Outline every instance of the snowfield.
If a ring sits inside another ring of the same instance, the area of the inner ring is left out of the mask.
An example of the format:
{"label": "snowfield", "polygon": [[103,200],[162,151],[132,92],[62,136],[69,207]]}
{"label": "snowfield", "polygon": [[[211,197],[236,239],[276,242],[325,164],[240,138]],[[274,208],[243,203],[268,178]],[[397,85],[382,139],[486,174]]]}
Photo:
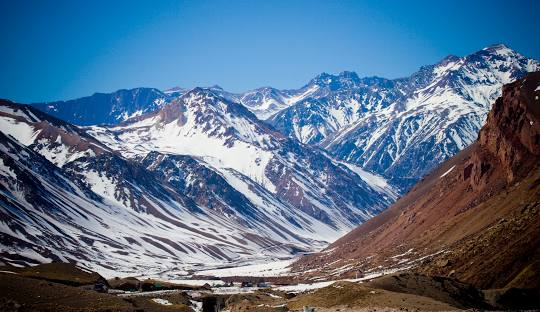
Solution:
{"label": "snowfield", "polygon": [[228,268],[207,270],[199,271],[196,273],[199,275],[204,275],[220,277],[235,276],[251,276],[272,277],[286,275],[291,271],[288,267],[298,258],[292,258],[294,259],[282,260],[278,260],[270,259],[266,260],[262,263]]}

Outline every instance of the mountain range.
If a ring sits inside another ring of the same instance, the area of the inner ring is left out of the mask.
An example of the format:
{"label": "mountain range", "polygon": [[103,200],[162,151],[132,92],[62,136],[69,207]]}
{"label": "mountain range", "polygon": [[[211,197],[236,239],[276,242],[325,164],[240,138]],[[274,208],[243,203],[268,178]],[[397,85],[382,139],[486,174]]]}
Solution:
{"label": "mountain range", "polygon": [[[489,111],[492,103],[499,95],[503,85],[540,69],[540,62],[523,56],[502,44],[495,44],[464,57],[448,56],[437,64],[425,66],[407,78],[389,79],[377,77],[359,77],[355,72],[345,72],[335,75],[324,73],[319,75],[299,89],[283,90],[265,87],[242,93],[230,93],[215,85],[206,89],[233,102],[242,104],[256,115],[260,120],[264,120],[282,133],[303,143],[322,148],[338,160],[353,164],[387,179],[400,193],[404,193],[429,171],[473,142]],[[36,103],[34,106],[54,116],[78,125],[117,124],[131,117],[155,110],[179,95],[186,93],[187,89],[176,87],[162,92],[155,89],[141,88],[118,91],[109,95],[97,94],[90,97],[66,102]],[[80,107],[88,108],[90,103],[96,108],[90,114]]]}
{"label": "mountain range", "polygon": [[[144,272],[158,269],[196,266],[202,263],[208,266],[286,256],[324,246],[360,223],[376,215],[395,199],[396,194],[382,179],[358,169],[354,170],[317,150],[286,137],[259,120],[243,106],[229,101],[206,89],[194,89],[168,103],[158,110],[110,127],[78,127],[43,113],[31,106],[4,101],[0,103],[0,128],[2,132],[2,208],[2,260],[8,263],[19,264],[53,261],[77,261],[100,271]],[[160,259],[160,267],[156,267],[153,259]]]}
{"label": "mountain range", "polygon": [[369,272],[373,270],[402,270],[406,269],[431,276],[446,276],[470,283],[481,289],[537,288],[540,284],[540,235],[540,72],[536,72],[504,86],[501,96],[494,103],[485,123],[473,144],[442,164],[413,187],[411,191],[382,213],[357,228],[335,242],[322,252],[304,257],[294,265],[299,272],[313,272],[318,277],[354,276],[358,271]]}
{"label": "mountain range", "polygon": [[2,262],[12,264],[30,264],[55,260],[80,262],[101,272],[138,272],[194,270],[203,263],[207,267],[285,257],[322,248],[383,211],[440,163],[467,148],[474,140],[503,85],[540,69],[540,62],[525,57],[503,45],[494,45],[464,57],[449,56],[437,64],[424,67],[409,77],[398,79],[372,77],[360,78],[355,72],[344,72],[337,75],[320,74],[299,90],[282,90],[266,87],[242,93],[228,92],[217,86],[189,89],[178,87],[162,91],[151,88],[138,88],[66,101],[25,105],[3,100],[0,104],[1,157],[0,192],[0,241]]}
{"label": "mountain range", "polygon": [[491,105],[500,94],[501,86],[540,69],[540,62],[525,57],[503,45],[494,45],[464,57],[448,56],[436,65],[425,66],[409,77],[391,80],[374,77],[361,79],[355,73],[345,72],[337,76],[322,74],[310,82],[310,86],[317,86],[320,96],[312,96],[276,114],[268,121],[282,132],[295,137],[305,143],[316,144],[327,150],[335,157],[386,177],[403,192],[407,191],[410,187],[437,165],[466,147],[473,142],[490,109]]}

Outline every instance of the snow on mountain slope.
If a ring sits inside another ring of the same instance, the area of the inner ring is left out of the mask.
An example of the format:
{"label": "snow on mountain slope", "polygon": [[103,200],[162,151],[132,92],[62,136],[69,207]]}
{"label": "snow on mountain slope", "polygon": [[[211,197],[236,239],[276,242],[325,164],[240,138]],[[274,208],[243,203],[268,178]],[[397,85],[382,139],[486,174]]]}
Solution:
{"label": "snow on mountain slope", "polygon": [[363,116],[367,116],[387,107],[401,97],[402,93],[393,81],[387,79],[375,77],[359,78],[355,72],[343,72],[337,75],[332,75],[324,73],[316,77],[307,84],[303,89],[317,89],[310,96],[300,100],[269,118],[268,122],[287,135],[296,138],[305,144],[317,144],[337,131],[356,121]]}
{"label": "snow on mountain slope", "polygon": [[[258,257],[286,256],[299,250],[322,247],[322,243],[308,237],[314,227],[325,226],[301,212],[293,211],[294,216],[307,230],[301,228],[294,231],[283,225],[286,213],[271,215],[256,211],[244,197],[222,181],[215,182],[216,174],[206,170],[201,173],[200,164],[191,157],[183,156],[184,164],[181,169],[185,176],[174,174],[170,182],[163,178],[163,170],[156,170],[148,155],[143,163],[150,168],[120,157],[77,128],[46,115],[29,107],[2,101],[0,108],[0,150],[2,162],[0,173],[1,205],[0,239],[2,261],[9,263],[32,263],[56,260],[76,260],[101,272],[121,269],[126,272],[160,271],[167,268],[188,267],[203,263],[211,266]],[[50,150],[58,148],[57,142],[64,140],[63,153],[71,155],[68,161],[56,162],[49,161]],[[155,258],[160,259],[160,264],[156,266]],[[83,153],[90,150],[95,153]]]}
{"label": "snow on mountain slope", "polygon": [[[2,261],[8,263],[30,263],[73,260],[105,274],[155,272],[179,268],[195,269],[202,263],[209,267],[271,257],[289,256],[299,251],[316,249],[337,238],[350,228],[384,208],[392,199],[392,194],[378,193],[346,167],[337,165],[321,153],[309,150],[286,138],[265,124],[258,121],[247,109],[201,89],[196,89],[160,110],[116,127],[82,129],[26,106],[3,101],[0,106],[0,189],[1,203],[0,240]],[[304,159],[292,165],[285,160],[294,156]],[[87,132],[92,132],[107,140],[100,142]],[[120,156],[115,150],[125,152],[129,159]],[[194,156],[181,154],[190,151]],[[224,153],[225,158],[213,153]]]}
{"label": "snow on mountain slope", "polygon": [[317,92],[318,88],[317,86],[309,86],[296,90],[280,90],[269,87],[264,87],[238,94],[224,94],[225,97],[242,104],[252,111],[259,119],[264,120],[270,117],[280,111],[290,106],[303,99],[313,95]]}
{"label": "snow on mountain slope", "polygon": [[385,108],[402,95],[393,82],[383,78],[373,77],[360,79],[354,72],[344,72],[337,75],[321,74],[311,81],[305,88],[316,88],[317,92],[272,116],[268,122],[287,135],[307,144],[317,144],[337,131],[356,121],[362,117]]}
{"label": "snow on mountain slope", "polygon": [[[331,240],[338,233],[356,223],[362,222],[385,207],[392,199],[392,195],[386,192],[382,196],[357,175],[345,166],[334,162],[323,153],[289,139],[259,120],[243,106],[230,101],[207,89],[197,88],[176,99],[159,111],[129,121],[115,127],[90,127],[89,131],[92,135],[129,158],[140,159],[152,151],[168,154],[192,156],[219,173],[234,187],[244,193],[249,194],[255,202],[260,202],[259,209],[270,209],[262,198],[269,196],[279,206],[288,205],[307,213],[312,217],[336,230],[328,236],[322,233],[313,236]],[[264,197],[258,193],[264,189]]]}
{"label": "snow on mountain slope", "polygon": [[15,104],[7,101],[2,101],[0,107],[0,128],[3,133],[13,138],[21,144],[26,146],[30,146],[50,161],[60,167],[66,163],[81,157],[90,156],[95,156],[109,150],[109,149],[91,137],[85,135],[85,133],[76,127],[36,110],[29,106]]}
{"label": "snow on mountain slope", "polygon": [[182,89],[174,90],[174,92],[162,92],[153,88],[135,88],[128,90],[124,89],[111,93],[96,93],[90,96],[72,100],[40,103],[34,103],[33,106],[44,112],[73,124],[85,126],[99,124],[115,124],[133,117],[141,115],[158,109],[161,107],[173,97],[182,94]]}
{"label": "snow on mountain slope", "polygon": [[[82,180],[55,166],[36,153],[1,134],[2,142],[0,146],[4,167],[10,170],[10,175],[2,175],[0,183],[2,203],[0,229],[3,263],[30,263],[56,261],[74,261],[108,275],[115,274],[154,273],[180,267],[188,269],[202,263],[212,266],[243,258],[256,257],[258,250],[266,250],[267,256],[288,255],[290,247],[258,234],[264,230],[257,231],[217,215],[192,212],[177,201],[162,195],[158,199],[150,191],[137,197],[147,209],[140,211],[128,209],[113,196],[96,196],[100,189],[118,190],[114,180],[95,174],[92,179]],[[145,189],[153,184],[144,184]],[[288,237],[293,242],[295,237]]]}
{"label": "snow on mountain slope", "polygon": [[[268,149],[274,148],[279,144],[274,136],[267,133],[271,131],[265,124],[257,122],[254,116],[245,117],[249,112],[240,105],[232,105],[218,100],[213,94],[197,87],[184,97],[174,100],[172,105],[167,106],[151,115],[111,128],[92,127],[94,135],[103,141],[110,143],[129,157],[152,151],[160,151],[166,153],[189,155],[200,157],[217,167],[231,168],[243,174],[272,188],[272,183],[265,177],[264,170],[266,165],[272,156]],[[114,133],[112,140],[107,136],[101,135]]]}
{"label": "snow on mountain slope", "polygon": [[243,104],[261,119],[265,119],[274,113],[283,109],[289,106],[290,99],[290,95],[282,91],[269,87],[260,88],[239,94],[234,94],[223,92],[219,94],[233,101]]}
{"label": "snow on mountain slope", "polygon": [[540,68],[540,62],[525,57],[503,45],[495,45],[464,57],[449,56],[436,65],[422,67],[418,72],[407,78],[388,80],[380,78],[359,78],[352,74],[324,75],[309,84],[326,83],[328,92],[321,97],[311,97],[297,103],[271,117],[268,121],[282,132],[303,142],[321,146],[339,159],[349,162],[386,177],[405,191],[434,166],[466,147],[475,139],[493,101],[499,96],[502,85],[510,82]]}

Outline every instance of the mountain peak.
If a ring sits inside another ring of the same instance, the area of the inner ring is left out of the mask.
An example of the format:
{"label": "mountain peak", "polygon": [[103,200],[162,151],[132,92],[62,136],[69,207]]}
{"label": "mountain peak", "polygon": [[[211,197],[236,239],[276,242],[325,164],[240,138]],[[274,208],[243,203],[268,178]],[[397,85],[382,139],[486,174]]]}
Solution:
{"label": "mountain peak", "polygon": [[337,89],[343,86],[353,86],[359,83],[360,79],[356,72],[350,71],[343,71],[336,75],[324,72],[318,75],[313,79],[311,80],[310,84],[314,84],[325,87],[330,87],[331,90]]}
{"label": "mountain peak", "polygon": [[182,94],[189,90],[188,89],[177,86],[175,87],[170,88],[162,91],[164,92],[162,93],[169,94]]}
{"label": "mountain peak", "polygon": [[340,73],[339,74],[338,76],[340,77],[352,79],[359,79],[359,77],[357,73],[353,71],[344,71]]}
{"label": "mountain peak", "polygon": [[216,90],[223,91],[224,89],[220,86],[216,84],[213,85],[207,88],[211,90]]}
{"label": "mountain peak", "polygon": [[197,95],[208,95],[216,97],[218,96],[214,93],[213,89],[209,88],[199,87],[195,87],[186,93],[185,96],[190,97],[188,96]]}
{"label": "mountain peak", "polygon": [[493,50],[493,51],[505,49],[511,49],[508,46],[502,43],[495,43],[497,44],[492,44],[484,48],[483,50]]}
{"label": "mountain peak", "polygon": [[334,76],[326,72],[323,72],[319,74],[312,79],[314,80],[322,80],[334,77]]}
{"label": "mountain peak", "polygon": [[502,55],[513,55],[518,53],[506,45],[501,43],[497,43],[499,44],[493,44],[481,50],[482,51],[488,52],[493,54]]}
{"label": "mountain peak", "polygon": [[446,64],[452,62],[454,62],[460,59],[461,58],[455,55],[449,54],[451,55],[448,55],[440,61],[440,64]]}

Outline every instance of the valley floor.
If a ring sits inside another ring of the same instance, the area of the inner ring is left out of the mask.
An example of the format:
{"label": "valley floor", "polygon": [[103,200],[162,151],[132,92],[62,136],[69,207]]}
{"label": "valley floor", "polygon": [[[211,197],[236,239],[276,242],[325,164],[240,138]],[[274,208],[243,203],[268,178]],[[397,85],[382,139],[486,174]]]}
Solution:
{"label": "valley floor", "polygon": [[[450,278],[428,276],[407,272],[365,277],[357,279],[319,282],[310,284],[272,285],[261,287],[243,287],[237,282],[232,286],[223,284],[229,277],[214,281],[214,286],[198,286],[212,280],[178,280],[173,283],[149,279],[111,279],[107,282],[98,274],[67,264],[48,264],[30,268],[0,267],[0,311],[171,311],[194,312],[218,311],[239,312],[249,311],[262,312],[303,311],[303,307],[314,307],[316,312],[371,311],[443,311],[477,309],[540,308],[534,301],[535,294],[508,289],[483,291]],[[135,281],[148,287],[168,290],[140,291],[125,291],[128,281]],[[95,286],[104,283],[109,285],[108,293],[97,292]],[[247,272],[245,268],[228,268],[229,272]],[[511,306],[500,304],[505,301],[523,306]],[[250,277],[236,277],[244,280]]]}

